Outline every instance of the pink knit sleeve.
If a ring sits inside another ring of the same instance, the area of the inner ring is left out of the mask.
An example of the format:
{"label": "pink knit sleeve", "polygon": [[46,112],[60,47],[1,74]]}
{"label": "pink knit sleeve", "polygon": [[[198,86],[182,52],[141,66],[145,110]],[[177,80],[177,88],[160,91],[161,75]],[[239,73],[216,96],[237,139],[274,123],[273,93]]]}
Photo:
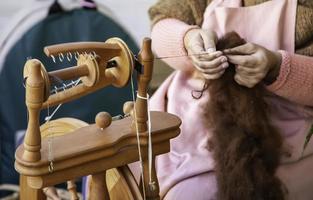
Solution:
{"label": "pink knit sleeve", "polygon": [[162,60],[175,69],[179,70],[190,71],[193,69],[193,66],[189,58],[190,57],[185,57],[187,54],[185,47],[184,49],[184,44],[183,40],[186,33],[188,30],[198,27],[196,26],[192,26],[173,18],[169,18],[158,21],[154,26],[151,33],[152,43],[152,47],[158,58],[159,57],[175,57],[173,58],[163,58]]}
{"label": "pink knit sleeve", "polygon": [[285,51],[279,51],[282,55],[282,62],[278,78],[275,82],[267,87],[271,91],[278,95],[300,104],[309,106],[313,106],[313,57],[311,57],[294,54],[289,53]]}

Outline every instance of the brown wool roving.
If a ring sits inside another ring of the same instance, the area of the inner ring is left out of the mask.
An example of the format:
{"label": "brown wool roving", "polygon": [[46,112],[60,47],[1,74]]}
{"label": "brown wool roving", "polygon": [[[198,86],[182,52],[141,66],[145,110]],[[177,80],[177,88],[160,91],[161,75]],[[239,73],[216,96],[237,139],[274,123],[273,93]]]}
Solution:
{"label": "brown wool roving", "polygon": [[[218,200],[284,200],[284,195],[283,188],[279,179],[275,176],[275,172],[278,167],[281,153],[282,141],[281,135],[275,127],[270,123],[269,115],[269,110],[264,98],[266,92],[261,83],[252,88],[248,88],[237,84],[234,79],[235,71],[235,66],[230,63],[230,65],[221,78],[207,81],[207,89],[211,97],[206,106],[206,117],[208,126],[213,128],[213,135],[212,140],[214,156],[216,163],[215,170],[216,170],[218,189]],[[245,43],[234,31],[227,34],[217,42],[217,49],[221,50],[241,45]]]}

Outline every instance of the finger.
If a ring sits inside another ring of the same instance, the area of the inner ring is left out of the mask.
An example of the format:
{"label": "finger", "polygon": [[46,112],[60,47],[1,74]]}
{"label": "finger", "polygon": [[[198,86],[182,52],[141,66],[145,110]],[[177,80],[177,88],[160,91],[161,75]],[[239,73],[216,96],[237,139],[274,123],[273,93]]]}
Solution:
{"label": "finger", "polygon": [[256,62],[253,56],[247,55],[227,55],[228,60],[231,64],[232,63],[236,65],[239,65],[247,67],[254,67],[256,63]]}
{"label": "finger", "polygon": [[191,55],[205,53],[204,47],[203,45],[203,41],[198,39],[199,40],[197,40],[191,45],[190,46],[188,50],[188,53],[193,54]]}
{"label": "finger", "polygon": [[248,68],[241,66],[236,66],[236,73],[240,75],[240,76],[250,80],[251,81],[257,83],[261,81],[266,75],[266,73],[263,73],[260,69],[256,68]]}
{"label": "finger", "polygon": [[199,55],[199,60],[204,61],[210,61],[223,55],[222,51],[214,51],[216,52],[208,53],[210,52],[206,52],[204,53]]}
{"label": "finger", "polygon": [[255,45],[251,43],[245,43],[247,44],[241,45],[230,49],[226,49],[222,51],[226,54],[229,54],[250,55],[254,53],[255,53]]}
{"label": "finger", "polygon": [[216,47],[215,42],[213,39],[208,36],[204,34],[201,34],[204,44],[204,47],[206,51],[207,52],[211,53],[216,51]]}
{"label": "finger", "polygon": [[205,53],[204,45],[204,41],[203,40],[200,32],[196,33],[192,36],[192,37],[188,43],[187,47],[186,47],[188,51],[188,54],[196,54]]}
{"label": "finger", "polygon": [[206,52],[209,53],[211,53],[216,52],[216,48],[214,47],[208,47],[210,48],[206,48]]}
{"label": "finger", "polygon": [[203,73],[206,74],[210,74],[212,75],[220,72],[226,69],[222,66],[224,65],[222,63],[221,65],[215,68],[209,69],[200,69],[202,68],[198,69],[198,70]]}
{"label": "finger", "polygon": [[236,75],[240,76],[243,80],[247,81],[251,81],[259,77],[259,74],[257,73],[252,73],[252,74],[247,72],[243,70],[244,69],[239,67],[241,66],[236,66],[235,71],[236,71]]}
{"label": "finger", "polygon": [[211,32],[204,31],[200,33],[204,43],[204,47],[206,51],[210,53],[216,51],[216,39],[217,37],[215,33]]}
{"label": "finger", "polygon": [[221,77],[225,71],[225,70],[221,71],[219,73],[213,74],[203,74],[204,78],[208,80],[210,80],[217,79]]}
{"label": "finger", "polygon": [[239,85],[244,86],[250,88],[254,87],[256,83],[253,79],[249,79],[248,77],[244,77],[239,74],[235,74],[234,79]]}
{"label": "finger", "polygon": [[234,79],[239,85],[244,86],[245,86],[247,81],[239,75],[237,74],[235,74]]}
{"label": "finger", "polygon": [[[209,69],[216,68],[220,65],[224,63],[227,63],[227,58],[225,56],[221,56],[221,57],[213,59],[214,60],[208,61],[201,61],[197,59],[194,60],[194,64],[198,67],[204,69]],[[228,67],[228,63],[226,67],[225,65],[225,68]]]}
{"label": "finger", "polygon": [[251,68],[238,65],[236,67],[236,71],[237,73],[241,73],[247,75],[254,75],[259,73],[259,69],[255,68]]}

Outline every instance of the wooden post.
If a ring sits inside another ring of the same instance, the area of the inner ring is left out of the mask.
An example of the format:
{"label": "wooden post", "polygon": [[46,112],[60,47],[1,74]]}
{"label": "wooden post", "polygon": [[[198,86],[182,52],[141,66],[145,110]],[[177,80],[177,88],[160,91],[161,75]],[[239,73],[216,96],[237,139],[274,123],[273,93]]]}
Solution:
{"label": "wooden post", "polygon": [[[138,58],[140,62],[143,66],[143,74],[139,75],[138,78],[138,95],[142,97],[147,97],[148,85],[152,78],[153,66],[153,61],[154,57],[151,48],[151,39],[147,38],[146,37],[143,41],[142,47],[138,55]],[[147,100],[140,98],[137,97],[136,102],[136,113],[137,121],[139,132],[143,132],[147,131],[147,118],[148,120],[147,111]]]}
{"label": "wooden post", "polygon": [[34,189],[29,186],[27,182],[27,178],[26,176],[20,175],[20,200],[42,200],[46,199],[46,197],[43,192],[42,189]]}
{"label": "wooden post", "polygon": [[[154,57],[151,48],[151,38],[144,38],[141,50],[138,55],[139,60],[143,67],[143,74],[138,76],[138,91],[139,99],[137,96],[135,107],[136,105],[136,113],[138,128],[140,133],[148,134],[147,128],[148,112],[147,107],[147,103],[148,103],[146,99],[140,98],[141,97],[147,98],[148,86],[152,78]],[[157,179],[154,161],[154,157],[153,156],[152,169],[151,176],[153,184],[151,186],[149,183],[149,169],[148,156],[143,157],[143,170],[144,176],[145,192],[147,200],[160,200],[159,193],[159,187]]]}
{"label": "wooden post", "polygon": [[106,181],[106,171],[91,175],[90,185],[89,190],[90,191],[88,200],[110,200],[109,192],[108,191]]}
{"label": "wooden post", "polygon": [[41,72],[41,63],[37,60],[33,59],[26,62],[27,67],[30,71],[29,76],[26,81],[26,104],[27,106],[29,119],[24,142],[24,152],[22,158],[26,161],[31,162],[35,162],[41,160],[40,148],[41,150],[41,140],[39,118],[41,108],[43,103],[44,97],[44,81]]}

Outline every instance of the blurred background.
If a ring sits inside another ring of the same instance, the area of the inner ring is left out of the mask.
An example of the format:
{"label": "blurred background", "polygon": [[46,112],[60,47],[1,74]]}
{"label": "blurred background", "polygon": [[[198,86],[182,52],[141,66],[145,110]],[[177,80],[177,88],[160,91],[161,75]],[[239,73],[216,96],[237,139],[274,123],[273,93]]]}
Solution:
{"label": "blurred background", "polygon": [[[141,40],[145,37],[150,36],[150,31],[151,29],[149,20],[148,11],[149,7],[153,5],[158,0],[98,0],[94,1],[100,4],[105,6],[105,12],[114,18],[115,21],[122,25],[135,41],[138,46],[140,46]],[[15,16],[31,7],[36,5],[37,1],[45,2],[43,1],[49,2],[51,0],[0,0],[0,38],[2,33],[10,24]],[[156,61],[157,66],[154,70],[155,76],[151,83],[153,90],[158,87],[163,80],[172,70],[161,61]],[[80,2],[77,0],[61,0],[65,5],[68,4]]]}
{"label": "blurred background", "polygon": [[[135,38],[138,43],[144,36],[149,36],[150,27],[149,22],[148,13],[147,15],[148,8],[156,2],[156,0],[99,0],[95,1],[107,6],[117,18],[130,32]],[[32,4],[36,4],[36,1],[32,0],[0,0],[0,30],[2,30],[10,23],[10,19],[12,19],[16,13],[20,11],[24,8],[31,6]],[[76,1],[63,1],[66,2],[78,2]]]}
{"label": "blurred background", "polygon": [[[47,58],[43,52],[43,48],[48,45],[67,42],[90,41],[104,41],[111,37],[119,37],[125,41],[129,47],[135,54],[139,51],[142,39],[150,36],[150,24],[147,10],[158,0],[40,0],[0,0],[0,7],[0,130],[0,198],[12,194],[5,191],[7,184],[18,186],[19,177],[14,168],[14,152],[18,145],[22,144],[27,124],[27,113],[25,103],[25,90],[23,86],[23,67],[27,59],[35,58],[40,60],[48,71],[56,70],[66,66],[76,65],[74,59],[69,61],[65,59],[61,62],[53,62],[51,58]],[[122,113],[122,106],[125,101],[131,100],[130,84],[123,89],[109,87],[93,94],[67,104],[60,109],[54,118],[65,117],[72,117],[80,119],[93,124],[95,115],[100,111],[108,111],[112,116]],[[150,93],[154,92],[171,71],[170,68],[160,61],[156,61],[154,69],[154,73]],[[43,124],[48,111],[42,111],[40,120]]]}

